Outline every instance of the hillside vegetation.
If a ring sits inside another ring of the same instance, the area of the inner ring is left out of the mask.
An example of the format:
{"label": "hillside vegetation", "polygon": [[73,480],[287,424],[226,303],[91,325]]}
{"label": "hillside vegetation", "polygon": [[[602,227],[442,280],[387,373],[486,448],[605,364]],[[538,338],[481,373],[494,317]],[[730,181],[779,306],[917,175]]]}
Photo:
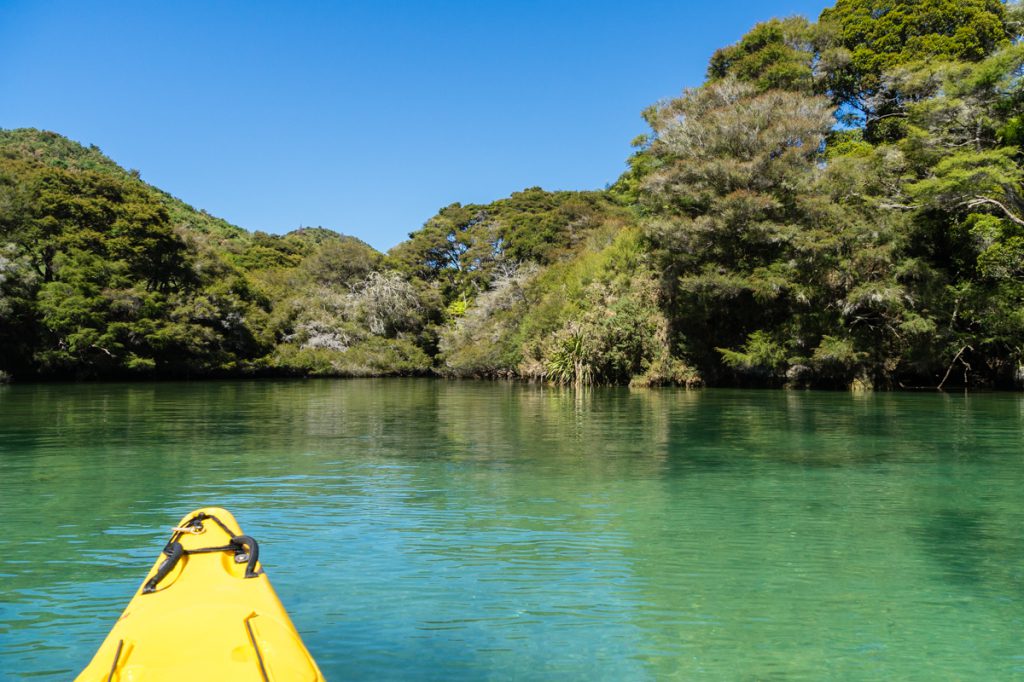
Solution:
{"label": "hillside vegetation", "polygon": [[992,0],[839,0],[815,21],[795,17],[766,21],[711,57],[705,83],[642,112],[651,131],[638,138],[626,172],[604,191],[552,192],[533,187],[488,204],[447,206],[387,254],[323,228],[303,228],[284,235],[251,233],[190,207],[102,155],[53,133],[30,130],[0,131],[0,371],[18,378],[188,377],[257,374],[332,376],[437,374],[461,377],[516,377],[572,384],[604,383],[882,388],[935,386],[1020,387],[1024,379],[1024,51],[1021,7]]}

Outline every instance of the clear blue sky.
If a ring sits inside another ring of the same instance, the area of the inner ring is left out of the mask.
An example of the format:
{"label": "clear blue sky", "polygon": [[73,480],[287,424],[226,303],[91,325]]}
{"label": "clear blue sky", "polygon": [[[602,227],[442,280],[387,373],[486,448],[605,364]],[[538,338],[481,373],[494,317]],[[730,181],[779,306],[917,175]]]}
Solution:
{"label": "clear blue sky", "polygon": [[488,202],[532,185],[552,189],[590,189],[604,187],[622,173],[632,137],[647,131],[639,113],[649,104],[701,83],[708,58],[717,47],[734,42],[757,21],[796,13],[815,18],[827,2],[807,0],[709,2],[603,1],[470,2],[183,2],[0,1],[0,128],[33,127],[56,131],[86,144],[95,144],[124,167],[140,169],[143,178],[194,205],[248,229],[280,233],[305,225],[320,225],[360,237],[381,250],[392,247],[447,203]]}

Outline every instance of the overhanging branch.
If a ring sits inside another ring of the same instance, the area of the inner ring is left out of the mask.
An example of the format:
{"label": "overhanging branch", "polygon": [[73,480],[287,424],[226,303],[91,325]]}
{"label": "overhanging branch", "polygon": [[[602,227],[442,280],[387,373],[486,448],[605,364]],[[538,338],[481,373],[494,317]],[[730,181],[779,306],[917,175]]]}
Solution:
{"label": "overhanging branch", "polygon": [[1024,220],[1015,214],[1005,205],[997,200],[986,197],[976,197],[963,203],[969,208],[972,208],[983,205],[989,205],[997,207],[1003,212],[1005,216],[1017,225],[1024,226]]}

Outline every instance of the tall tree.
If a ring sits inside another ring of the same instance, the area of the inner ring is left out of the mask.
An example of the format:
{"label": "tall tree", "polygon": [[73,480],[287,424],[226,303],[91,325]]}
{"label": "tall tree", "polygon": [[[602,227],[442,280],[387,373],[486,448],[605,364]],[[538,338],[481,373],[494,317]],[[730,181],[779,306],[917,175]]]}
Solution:
{"label": "tall tree", "polygon": [[801,229],[802,215],[800,196],[814,181],[815,164],[832,121],[832,110],[826,99],[776,90],[759,94],[755,86],[726,77],[647,110],[646,117],[656,136],[650,150],[660,165],[647,179],[644,198],[653,216],[647,229],[661,256],[679,341],[697,365],[711,374],[721,364],[717,348],[739,346],[756,330],[776,325],[788,317],[792,305],[806,298],[795,284],[795,264],[788,258],[789,247]]}
{"label": "tall tree", "polygon": [[846,383],[856,378],[868,384],[889,381],[907,347],[901,340],[930,328],[912,309],[898,261],[903,246],[901,214],[879,212],[879,203],[898,168],[868,147],[859,154],[826,159],[823,146],[832,126],[833,109],[827,98],[777,90],[759,92],[757,86],[726,77],[648,111],[655,138],[650,150],[660,164],[647,180],[645,200],[649,205],[648,233],[660,257],[679,349],[713,381],[723,381],[731,373],[744,380]]}
{"label": "tall tree", "polygon": [[1006,386],[1018,381],[1024,361],[1024,226],[1024,172],[1021,149],[1024,114],[1024,45],[1018,44],[999,51],[981,62],[923,65],[893,73],[893,79],[918,96],[907,107],[907,137],[901,144],[912,170],[905,187],[918,227],[917,248],[945,274],[946,286],[937,293],[937,307],[949,311],[940,327],[937,352],[968,381],[993,381]]}

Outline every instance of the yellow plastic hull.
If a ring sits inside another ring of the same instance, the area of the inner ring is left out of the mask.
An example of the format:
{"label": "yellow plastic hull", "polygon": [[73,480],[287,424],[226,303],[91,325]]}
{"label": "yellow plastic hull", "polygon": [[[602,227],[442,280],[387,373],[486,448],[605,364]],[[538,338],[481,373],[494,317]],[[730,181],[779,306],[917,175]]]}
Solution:
{"label": "yellow plastic hull", "polygon": [[[243,533],[230,513],[221,508],[204,508],[182,518],[179,529],[192,522],[190,530],[177,532],[171,537],[181,545],[182,555],[155,585],[151,584],[169,557],[161,555],[88,666],[76,679],[80,682],[120,682],[155,681],[198,682],[202,680],[271,682],[324,680],[321,673],[305,647],[258,561],[248,562],[250,548],[236,540]],[[238,547],[204,553],[200,550],[219,547]],[[215,516],[231,533],[212,520]]]}

